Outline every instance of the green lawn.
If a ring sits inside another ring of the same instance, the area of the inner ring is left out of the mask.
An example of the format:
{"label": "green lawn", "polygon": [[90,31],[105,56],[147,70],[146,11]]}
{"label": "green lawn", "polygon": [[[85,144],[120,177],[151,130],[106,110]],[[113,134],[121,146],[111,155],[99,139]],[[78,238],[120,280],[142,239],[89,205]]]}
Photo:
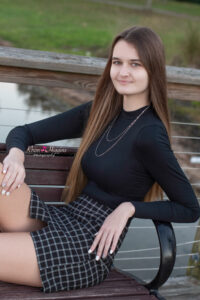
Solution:
{"label": "green lawn", "polygon": [[[140,12],[133,9],[127,8],[84,0],[76,0],[72,1],[68,0],[17,0],[13,1],[7,0],[0,0],[0,38],[12,42],[15,47],[51,51],[81,55],[88,55],[102,57],[107,57],[108,52],[108,48],[114,36],[125,28],[135,25],[140,25],[149,26],[159,34],[163,40],[166,51],[167,64],[187,65],[183,55],[184,39],[187,31],[190,24],[197,28],[200,35],[200,20],[189,20],[170,16],[166,16],[144,12]],[[165,4],[160,1],[154,0],[154,6],[169,10],[200,16],[200,5],[181,3],[173,1],[169,1]],[[117,0],[123,2],[141,4],[146,1]]]}
{"label": "green lawn", "polygon": [[[157,8],[168,11],[176,12],[182,14],[186,14],[192,16],[200,16],[200,5],[192,3],[192,4],[185,2],[181,2],[165,0],[152,0],[152,6],[153,8]],[[145,5],[147,1],[145,0],[113,0],[111,1],[121,3],[126,3],[138,5]]]}

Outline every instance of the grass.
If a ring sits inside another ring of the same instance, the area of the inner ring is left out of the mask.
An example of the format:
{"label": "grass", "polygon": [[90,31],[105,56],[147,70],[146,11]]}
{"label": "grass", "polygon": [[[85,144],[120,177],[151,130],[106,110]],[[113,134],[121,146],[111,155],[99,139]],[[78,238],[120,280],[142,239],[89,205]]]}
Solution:
{"label": "grass", "polygon": [[[167,0],[165,1],[157,0],[153,0],[152,3],[152,8],[156,8],[167,11],[175,12],[181,14],[186,14],[190,16],[200,16],[200,5],[193,3],[182,2],[182,3],[175,1],[171,1]],[[123,3],[123,2],[135,5],[146,5],[146,0],[111,0],[114,2],[119,2]]]}
{"label": "grass", "polygon": [[[185,58],[182,49],[185,37],[188,26],[196,26],[200,34],[200,20],[190,20],[169,16],[165,16],[157,14],[137,11],[133,9],[93,2],[88,0],[61,0],[57,1],[51,0],[17,0],[13,1],[7,0],[0,0],[0,38],[12,42],[15,47],[74,54],[81,55],[87,55],[101,57],[107,57],[108,53],[108,49],[114,36],[125,28],[135,25],[142,25],[150,27],[158,33],[161,37],[165,46],[167,64],[187,66],[189,62]],[[169,1],[161,6],[160,1],[154,0],[154,6],[192,15],[199,14],[200,5],[190,4],[190,5],[173,1]],[[128,2],[137,4],[141,4],[146,1],[119,0],[123,3]]]}

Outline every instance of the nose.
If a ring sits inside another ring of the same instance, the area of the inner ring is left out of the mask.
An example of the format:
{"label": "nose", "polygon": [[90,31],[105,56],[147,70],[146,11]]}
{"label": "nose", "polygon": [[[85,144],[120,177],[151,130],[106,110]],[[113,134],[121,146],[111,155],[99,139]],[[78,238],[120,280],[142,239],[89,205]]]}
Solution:
{"label": "nose", "polygon": [[120,75],[123,76],[128,76],[129,74],[129,70],[128,66],[122,65],[120,69]]}

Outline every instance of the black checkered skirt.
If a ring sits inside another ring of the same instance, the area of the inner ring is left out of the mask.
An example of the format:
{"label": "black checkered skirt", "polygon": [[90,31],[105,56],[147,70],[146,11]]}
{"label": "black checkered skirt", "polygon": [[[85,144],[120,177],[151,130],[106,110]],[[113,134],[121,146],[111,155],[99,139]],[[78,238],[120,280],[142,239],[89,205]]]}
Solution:
{"label": "black checkered skirt", "polygon": [[116,249],[113,254],[108,253],[106,257],[96,261],[96,257],[98,246],[90,255],[88,252],[95,238],[95,233],[97,233],[102,225],[105,219],[113,210],[109,207],[100,203],[88,195],[83,193],[76,198],[75,201],[71,202],[67,205],[57,206],[45,204],[33,189],[31,188],[30,217],[44,221],[47,225],[40,230],[34,231],[30,233],[34,244],[41,277],[43,292],[52,292],[64,290],[71,290],[89,287],[100,283],[107,277],[113,265],[114,258],[128,230],[128,225],[125,226],[119,238]]}

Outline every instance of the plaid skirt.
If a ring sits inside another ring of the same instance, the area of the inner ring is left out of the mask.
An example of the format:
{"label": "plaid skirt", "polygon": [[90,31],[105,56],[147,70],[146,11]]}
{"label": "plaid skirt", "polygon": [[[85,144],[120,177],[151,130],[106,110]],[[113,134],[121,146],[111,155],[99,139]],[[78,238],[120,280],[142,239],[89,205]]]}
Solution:
{"label": "plaid skirt", "polygon": [[105,219],[113,210],[109,207],[97,201],[84,193],[78,196],[75,200],[67,205],[58,206],[48,205],[43,202],[32,188],[31,190],[30,213],[30,217],[44,221],[47,225],[40,230],[34,231],[30,233],[34,244],[41,277],[43,292],[52,292],[64,290],[70,290],[84,288],[96,285],[103,281],[108,275],[113,263],[114,258],[128,230],[128,222],[125,226],[119,238],[117,246],[112,255],[108,253],[106,257],[96,261],[96,257],[98,246],[90,255],[88,251],[94,241],[95,235],[99,230]]}

